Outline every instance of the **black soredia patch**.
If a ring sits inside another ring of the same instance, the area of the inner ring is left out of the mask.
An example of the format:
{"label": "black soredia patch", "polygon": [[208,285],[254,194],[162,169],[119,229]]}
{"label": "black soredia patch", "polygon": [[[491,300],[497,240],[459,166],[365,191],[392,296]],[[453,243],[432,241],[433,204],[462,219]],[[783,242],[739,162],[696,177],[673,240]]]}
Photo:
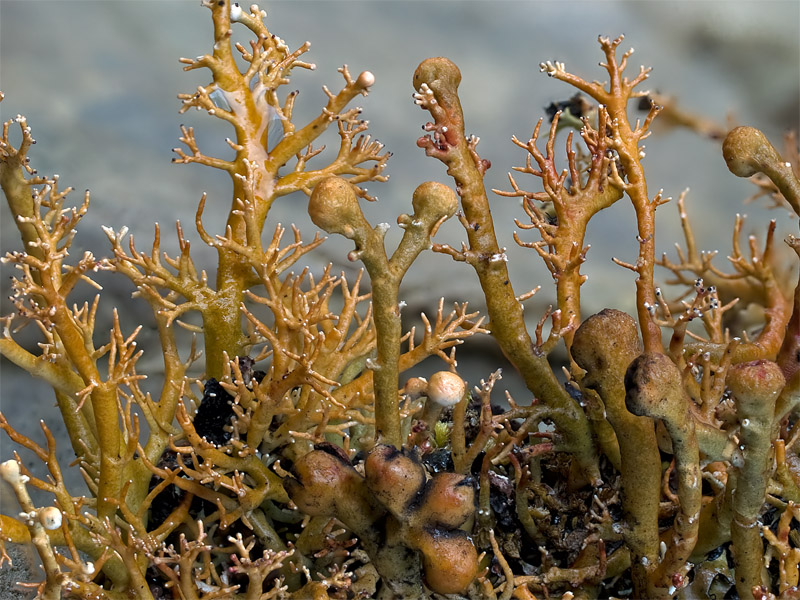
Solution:
{"label": "black soredia patch", "polygon": [[210,442],[218,446],[225,445],[231,438],[232,432],[225,428],[230,425],[234,412],[232,406],[233,398],[219,383],[215,378],[211,378],[205,383],[203,398],[198,408],[193,422],[196,432]]}

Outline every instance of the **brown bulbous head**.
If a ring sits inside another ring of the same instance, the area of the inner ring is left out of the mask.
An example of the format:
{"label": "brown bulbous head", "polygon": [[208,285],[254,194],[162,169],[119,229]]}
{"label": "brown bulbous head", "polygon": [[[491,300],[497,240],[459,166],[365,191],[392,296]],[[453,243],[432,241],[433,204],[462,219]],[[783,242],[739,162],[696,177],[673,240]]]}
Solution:
{"label": "brown bulbous head", "polygon": [[647,416],[672,421],[684,419],[687,408],[685,404],[680,370],[667,355],[659,353],[644,353],[632,361],[625,374],[626,404],[629,411],[638,416]]}
{"label": "brown bulbous head", "polygon": [[370,452],[365,462],[365,474],[368,487],[379,501],[391,512],[396,516],[401,515],[422,490],[425,483],[425,470],[419,461],[389,445],[376,445]]}
{"label": "brown bulbous head", "polygon": [[328,233],[342,235],[347,238],[352,239],[357,231],[365,231],[369,226],[362,213],[356,194],[348,182],[338,177],[329,177],[317,184],[309,200],[308,209],[309,215],[313,223]]}
{"label": "brown bulbous head", "polygon": [[726,377],[726,385],[733,395],[737,409],[737,413],[740,418],[758,418],[771,420],[773,415],[777,398],[785,386],[786,381],[782,371],[775,362],[767,360],[758,360],[749,362],[736,364],[730,368]]}
{"label": "brown bulbous head", "polygon": [[420,219],[430,227],[443,217],[448,218],[452,217],[458,208],[458,200],[454,191],[447,186],[438,182],[425,182],[416,188],[412,197],[412,203],[415,217]]}
{"label": "brown bulbous head", "polygon": [[420,91],[422,84],[427,84],[437,95],[443,90],[447,90],[452,93],[456,91],[461,81],[461,74],[459,68],[451,61],[444,57],[433,57],[425,60],[419,65],[415,71],[413,78],[413,85],[416,90]]}
{"label": "brown bulbous head", "polygon": [[434,475],[425,487],[419,503],[412,517],[413,522],[421,526],[438,526],[453,529],[462,525],[474,514],[476,503],[474,482],[473,478],[460,474],[444,472]]}
{"label": "brown bulbous head", "polygon": [[629,314],[613,309],[605,309],[600,312],[587,318],[575,332],[571,349],[571,354],[576,363],[587,372],[583,384],[589,386],[610,370],[622,374],[632,360],[640,354],[642,349],[635,320]]}
{"label": "brown bulbous head", "polygon": [[465,532],[460,530],[451,531],[440,529],[423,529],[412,530],[409,535],[410,545],[422,553],[425,582],[430,589],[439,594],[453,594],[464,593],[478,575],[478,556],[473,542]]}
{"label": "brown bulbous head", "polygon": [[761,131],[753,127],[739,126],[730,131],[723,142],[723,157],[730,171],[740,177],[749,177],[763,170],[765,164],[780,162],[780,155]]}
{"label": "brown bulbous head", "polygon": [[292,469],[295,478],[284,478],[283,484],[292,501],[305,513],[314,516],[334,516],[336,512],[336,502],[339,495],[352,493],[354,486],[363,485],[363,479],[353,467],[339,456],[324,450],[315,450],[300,458],[294,465]]}

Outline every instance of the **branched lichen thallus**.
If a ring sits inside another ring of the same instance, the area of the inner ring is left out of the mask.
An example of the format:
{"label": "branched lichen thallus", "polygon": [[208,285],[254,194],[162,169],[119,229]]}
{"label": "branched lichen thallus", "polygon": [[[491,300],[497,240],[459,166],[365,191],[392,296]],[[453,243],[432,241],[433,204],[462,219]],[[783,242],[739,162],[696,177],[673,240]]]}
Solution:
{"label": "branched lichen thallus", "polygon": [[[554,305],[529,329],[521,306],[536,290],[515,294],[483,181],[491,162],[478,153],[478,137],[467,135],[458,90],[462,73],[448,58],[425,59],[413,73],[414,101],[432,117],[417,145],[444,164],[454,185],[424,182],[412,193],[412,212],[396,219],[404,234],[395,250],[386,250],[387,223],[369,224],[359,202],[374,200],[362,185],[383,180],[389,153],[367,134],[367,123],[352,102],[376,84],[372,73],[339,68],[343,81],[335,91],[323,86],[320,112],[300,124],[291,82],[305,69],[309,42],[293,49],[266,27],[264,11],[225,0],[203,0],[214,25],[210,52],[181,63],[211,73],[208,83],[180,96],[180,113],[193,108],[233,128],[227,157],[205,155],[192,127],[182,126],[175,162],[213,167],[230,177],[232,191],[224,223],[204,222],[205,194],[192,219],[197,238],[216,252],[216,271],[196,265],[188,231],[176,224],[177,254],[162,251],[162,230],[156,225],[151,248],[138,248],[124,223],[104,228],[112,254],[102,259],[72,243],[89,208],[89,193],[72,209],[58,176],[38,176],[27,157],[35,140],[24,116],[4,122],[0,139],[0,182],[24,246],[2,258],[18,270],[11,286],[12,313],[2,317],[1,355],[52,386],[86,490],[64,477],[54,430],[42,420],[43,444],[19,432],[0,413],[0,429],[45,466],[48,477],[35,476],[21,456],[3,457],[0,472],[23,510],[0,515],[0,566],[9,558],[3,542],[33,543],[43,564],[43,581],[29,584],[41,598],[233,600],[377,598],[529,599],[535,597],[720,597],[734,593],[740,598],[797,598],[800,440],[800,288],[785,274],[773,220],[763,242],[741,243],[744,217],[734,219],[730,274],[711,264],[715,253],[699,251],[682,194],[677,203],[686,244],[675,262],[655,257],[655,210],[669,199],[648,193],[641,143],[662,108],[647,101],[645,119],[630,123],[630,102],[644,100],[648,68],[625,77],[630,51],[617,55],[622,39],[599,38],[608,83],[590,82],[554,62],[541,63],[541,71],[583,93],[573,104],[591,107],[579,123],[555,110],[549,129],[539,120],[529,140],[512,139],[526,156],[500,196],[519,198],[528,220],[513,240],[540,256],[554,281]],[[589,221],[625,196],[636,216],[634,259],[614,261],[634,273],[635,317],[610,308],[587,318],[581,311]],[[447,313],[443,298],[418,337],[403,328],[400,285],[421,252],[430,249],[472,266],[488,306],[488,324],[463,302]],[[783,158],[757,129],[738,126],[727,135],[721,153],[731,169],[800,214],[800,155],[795,142]],[[315,226],[355,243],[348,257],[366,268],[350,281],[328,267],[292,269],[325,240],[279,224],[264,233],[272,203],[295,192],[309,197],[307,210]],[[128,279],[150,309],[163,365],[140,360],[147,323],[130,323],[131,312],[113,311],[103,333],[100,298],[76,306],[74,288],[95,285],[99,270]],[[454,348],[476,333],[490,333],[522,376],[530,394],[497,402],[501,371],[491,364],[472,389],[458,369]],[[460,249],[433,242],[440,226],[457,213],[467,237]],[[446,363],[428,379],[400,375],[431,356]],[[568,120],[581,131],[567,136],[565,169],[557,167],[556,135]],[[656,265],[673,274],[675,299],[655,284]],[[330,127],[339,138],[334,157],[314,143]],[[549,360],[562,341],[566,351],[565,384]],[[26,346],[18,332],[27,323],[39,334],[38,345]],[[753,336],[740,332],[742,318],[763,317]],[[250,44],[234,43],[234,29],[251,37]],[[791,235],[788,245],[800,255],[800,241]],[[40,505],[31,487],[50,495]]]}

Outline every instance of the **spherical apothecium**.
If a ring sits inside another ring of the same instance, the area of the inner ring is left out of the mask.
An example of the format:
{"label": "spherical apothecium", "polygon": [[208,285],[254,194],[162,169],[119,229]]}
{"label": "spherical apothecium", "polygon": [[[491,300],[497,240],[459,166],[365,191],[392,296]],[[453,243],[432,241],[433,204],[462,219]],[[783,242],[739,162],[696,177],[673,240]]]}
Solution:
{"label": "spherical apothecium", "polygon": [[53,506],[49,506],[39,510],[38,517],[41,524],[48,530],[54,530],[60,528],[62,523],[62,514],[61,510]]}
{"label": "spherical apothecium", "polygon": [[427,395],[429,400],[444,407],[449,407],[453,406],[459,402],[463,396],[466,390],[466,385],[462,378],[454,373],[447,371],[439,371],[432,375],[428,383]]}

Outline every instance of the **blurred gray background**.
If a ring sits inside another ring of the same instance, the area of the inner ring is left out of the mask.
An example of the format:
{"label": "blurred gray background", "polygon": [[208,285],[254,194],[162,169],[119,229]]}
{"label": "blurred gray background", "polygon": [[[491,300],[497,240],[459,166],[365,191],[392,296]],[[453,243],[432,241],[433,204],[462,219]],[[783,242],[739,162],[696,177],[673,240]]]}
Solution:
{"label": "blurred gray background", "polygon": [[[431,179],[451,184],[442,165],[414,146],[428,115],[413,104],[411,78],[417,63],[430,56],[446,55],[462,68],[461,96],[469,133],[480,135],[479,153],[493,162],[485,180],[488,188],[509,189],[506,172],[525,161],[524,153],[510,142],[512,134],[526,140],[548,103],[569,98],[574,90],[539,73],[539,62],[556,59],[584,78],[605,80],[596,36],[626,34],[622,49],[637,49],[630,62],[633,76],[641,63],[654,69],[645,88],[675,96],[684,108],[723,123],[729,113],[736,123],[759,126],[778,144],[785,129],[798,127],[800,2],[795,1],[706,2],[338,1],[296,1],[265,4],[268,27],[294,49],[308,39],[313,43],[306,59],[317,64],[315,73],[298,69],[286,90],[299,89],[297,124],[317,114],[324,101],[321,85],[337,90],[342,82],[335,68],[346,62],[354,74],[369,69],[377,80],[368,97],[359,99],[372,134],[394,154],[389,163],[390,182],[368,186],[381,200],[365,208],[369,220],[395,222],[396,215],[410,210],[410,194],[420,182]],[[161,222],[165,249],[174,247],[174,219],[182,218],[194,243],[195,259],[202,265],[213,265],[214,253],[202,245],[190,226],[202,191],[209,194],[204,224],[210,230],[221,223],[230,203],[229,177],[203,166],[170,164],[181,123],[196,126],[203,151],[226,154],[221,140],[231,133],[224,123],[195,111],[179,116],[176,96],[210,80],[202,69],[184,74],[176,59],[211,51],[210,13],[196,1],[0,1],[0,87],[7,95],[0,108],[3,120],[25,113],[37,142],[30,156],[40,173],[60,173],[62,185],[74,186],[73,203],[80,203],[83,189],[92,189],[92,207],[73,246],[104,256],[109,247],[99,225],[128,226],[142,248],[150,248],[153,222]],[[669,130],[648,139],[645,163],[651,195],[661,188],[673,198],[689,186],[688,206],[704,249],[719,249],[722,261],[730,248],[730,233],[736,211],[751,214],[745,231],[762,233],[770,216],[781,218],[782,232],[797,230],[796,219],[752,205],[742,208],[742,200],[754,192],[751,185],[727,173],[717,143],[682,130]],[[624,199],[592,221],[589,232],[588,280],[583,292],[585,315],[611,305],[631,311],[633,292],[632,274],[610,262],[612,256],[631,261],[637,252],[631,205]],[[442,294],[448,302],[467,299],[475,309],[483,304],[473,270],[430,252],[411,268],[401,291],[409,316],[432,309]],[[518,294],[539,284],[544,288],[527,306],[533,323],[553,298],[549,275],[534,252],[515,246],[513,218],[525,219],[518,201],[490,195],[501,245],[508,246],[513,281]],[[52,395],[3,360],[0,408],[20,430],[35,433],[41,416],[57,431],[59,420],[51,411]],[[130,301],[130,287],[118,278],[105,281],[103,313],[120,306],[126,332],[150,323],[145,303]],[[296,223],[310,240],[315,230],[305,211],[305,196],[280,198],[269,215],[270,223]],[[317,273],[325,263],[353,272],[344,255],[353,247],[347,240],[331,239],[308,261]],[[675,206],[660,208],[657,247],[668,252],[681,237]],[[138,337],[146,351],[139,368],[157,381],[161,358],[152,328]],[[16,230],[2,204],[2,252],[19,247]],[[464,234],[455,220],[442,228],[438,240],[460,245]],[[0,438],[0,461],[9,458],[13,449],[4,434]],[[475,372],[473,383],[494,369],[491,362]],[[7,296],[9,268],[3,267],[3,297]],[[522,187],[538,189],[534,180],[519,177]],[[68,445],[62,443],[63,465],[72,458]],[[398,242],[397,226],[388,237],[390,249]],[[96,330],[107,331],[107,318]]]}

